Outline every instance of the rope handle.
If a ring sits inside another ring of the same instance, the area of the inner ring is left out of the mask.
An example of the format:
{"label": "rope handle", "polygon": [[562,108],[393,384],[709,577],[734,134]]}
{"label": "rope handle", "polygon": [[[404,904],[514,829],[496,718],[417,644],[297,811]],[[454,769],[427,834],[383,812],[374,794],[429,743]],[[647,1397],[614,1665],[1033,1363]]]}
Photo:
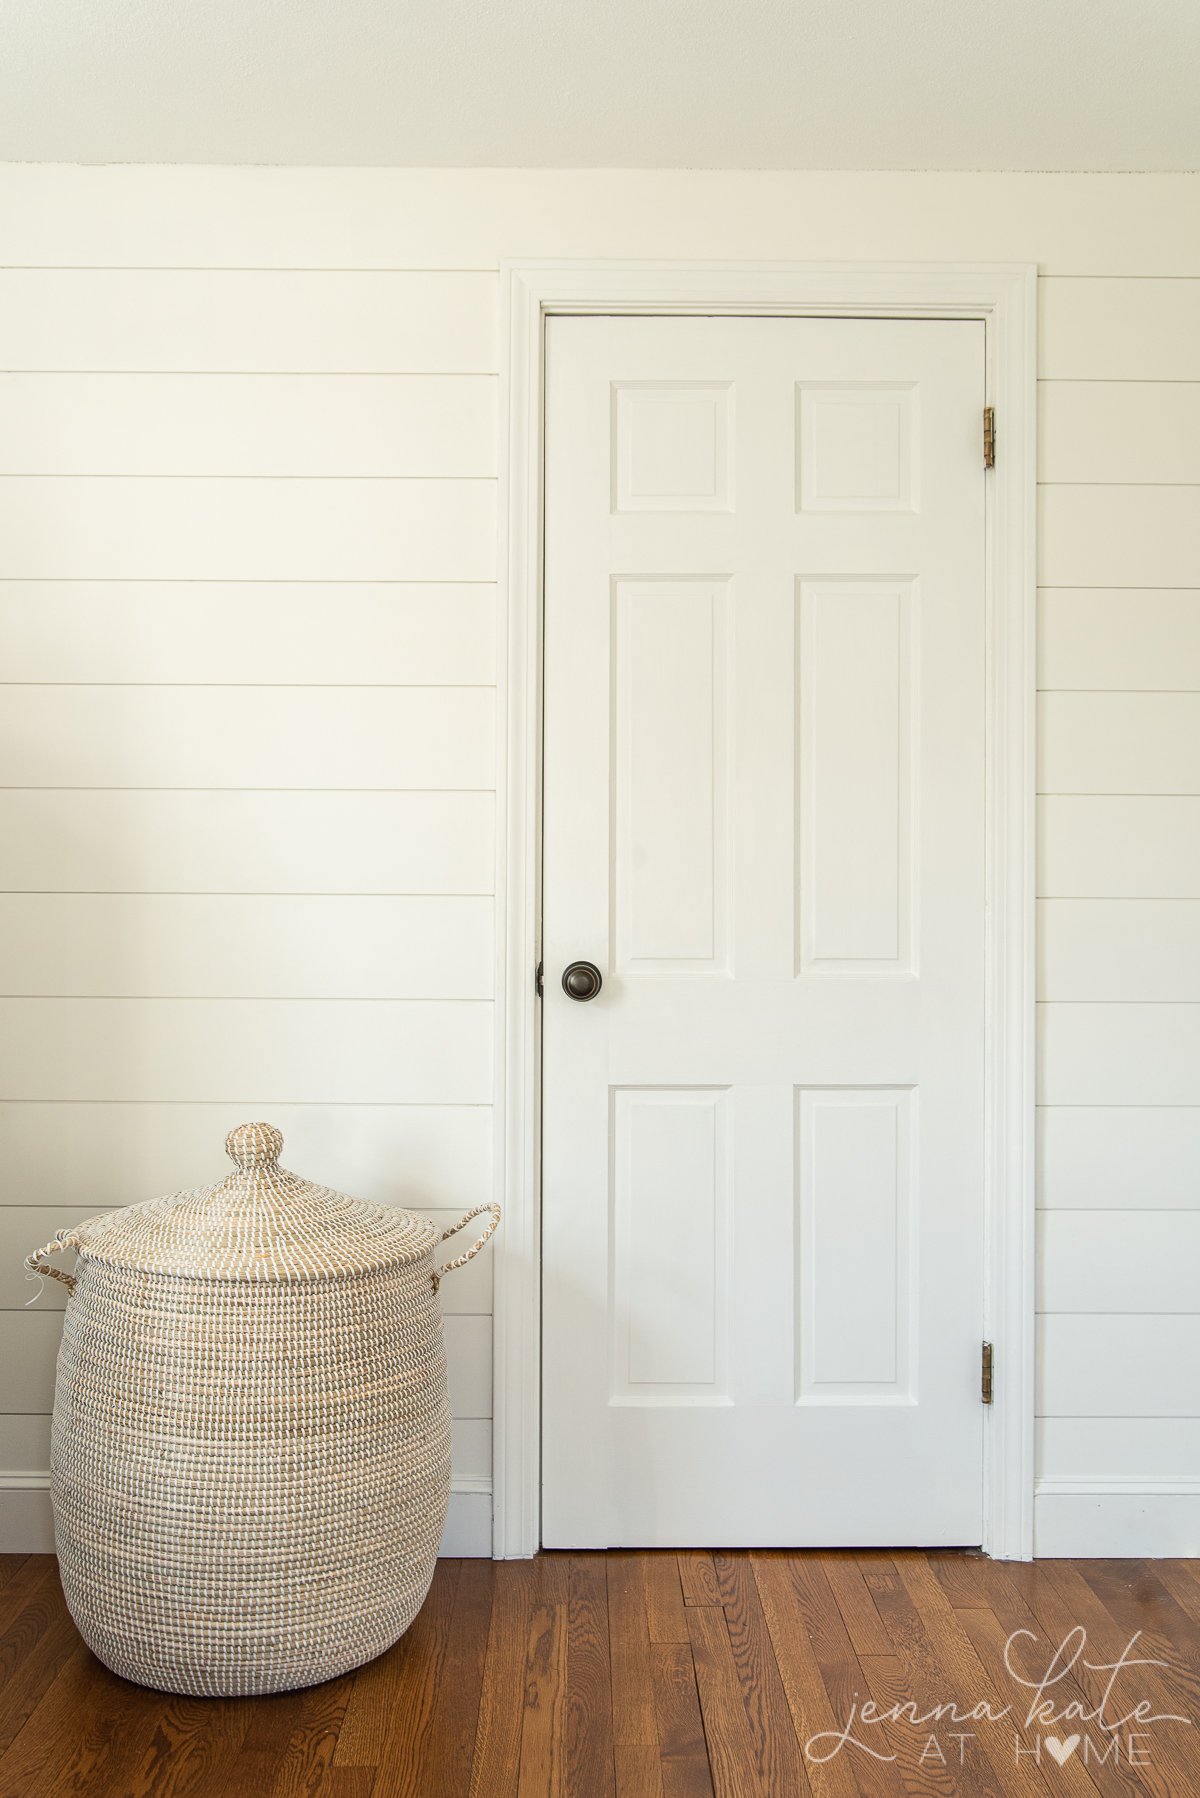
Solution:
{"label": "rope handle", "polygon": [[78,1237],[74,1231],[64,1228],[47,1245],[26,1257],[23,1266],[32,1275],[49,1277],[65,1285],[69,1292],[74,1292],[77,1282],[76,1276],[48,1264],[45,1257],[78,1247]]}
{"label": "rope handle", "polygon": [[486,1212],[490,1214],[491,1220],[488,1226],[471,1247],[433,1272],[432,1277],[433,1289],[435,1293],[439,1290],[442,1277],[464,1265],[477,1255],[494,1233],[500,1222],[501,1209],[498,1203],[490,1202],[476,1207],[468,1212],[455,1224],[443,1232],[440,1240],[444,1242],[462,1230],[470,1221]]}

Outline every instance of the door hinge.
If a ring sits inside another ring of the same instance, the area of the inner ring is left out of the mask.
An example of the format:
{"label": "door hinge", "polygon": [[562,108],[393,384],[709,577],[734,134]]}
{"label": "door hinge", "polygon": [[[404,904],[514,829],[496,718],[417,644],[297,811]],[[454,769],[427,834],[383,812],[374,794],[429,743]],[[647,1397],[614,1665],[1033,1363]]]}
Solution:
{"label": "door hinge", "polygon": [[543,963],[539,960],[535,973],[535,990],[538,997],[543,996],[544,988]]}
{"label": "door hinge", "polygon": [[989,406],[983,409],[983,455],[985,468],[992,468],[995,464],[996,436],[995,419],[995,411],[993,407]]}
{"label": "door hinge", "polygon": [[985,1341],[982,1345],[981,1364],[981,1402],[986,1405],[992,1404],[994,1396],[993,1378],[994,1372],[994,1357],[993,1344]]}

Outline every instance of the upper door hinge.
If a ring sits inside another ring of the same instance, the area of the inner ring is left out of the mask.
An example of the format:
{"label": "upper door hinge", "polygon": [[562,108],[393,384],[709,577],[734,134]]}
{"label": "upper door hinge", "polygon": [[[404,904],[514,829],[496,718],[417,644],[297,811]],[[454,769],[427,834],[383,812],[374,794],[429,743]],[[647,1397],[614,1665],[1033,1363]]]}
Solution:
{"label": "upper door hinge", "polygon": [[993,1380],[994,1372],[994,1357],[993,1344],[985,1341],[982,1345],[981,1366],[981,1402],[986,1405],[993,1404],[994,1392]]}
{"label": "upper door hinge", "polygon": [[995,464],[996,437],[995,422],[995,411],[993,407],[989,406],[983,409],[983,446],[984,468],[992,468]]}
{"label": "upper door hinge", "polygon": [[535,977],[535,988],[537,996],[542,996],[544,991],[543,964],[540,960],[536,966]]}

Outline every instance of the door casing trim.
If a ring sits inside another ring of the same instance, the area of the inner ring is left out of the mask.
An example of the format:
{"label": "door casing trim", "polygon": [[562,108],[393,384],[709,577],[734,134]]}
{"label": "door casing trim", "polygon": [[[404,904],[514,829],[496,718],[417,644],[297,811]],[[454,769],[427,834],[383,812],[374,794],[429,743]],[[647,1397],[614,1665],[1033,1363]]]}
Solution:
{"label": "door casing trim", "polygon": [[529,1557],[540,1545],[540,1019],[534,979],[540,952],[542,587],[544,319],[553,314],[618,314],[976,318],[985,321],[985,403],[996,409],[997,457],[986,483],[986,676],[985,771],[986,890],[984,1335],[995,1348],[994,1399],[985,1420],[984,1550],[997,1558],[1032,1558],[1034,1486],[1036,439],[1036,267],[1032,265],[841,265],[555,261],[512,261],[501,264],[500,644],[497,718],[495,1102],[494,1186],[506,1213],[496,1246],[494,1297],[493,1551],[496,1558]]}

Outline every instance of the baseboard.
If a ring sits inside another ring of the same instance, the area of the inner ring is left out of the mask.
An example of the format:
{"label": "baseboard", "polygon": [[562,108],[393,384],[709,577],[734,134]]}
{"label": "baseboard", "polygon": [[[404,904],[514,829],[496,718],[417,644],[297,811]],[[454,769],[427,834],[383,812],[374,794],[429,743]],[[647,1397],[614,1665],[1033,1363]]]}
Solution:
{"label": "baseboard", "polygon": [[1188,1558],[1200,1555],[1200,1480],[1188,1478],[1116,1477],[1047,1477],[1037,1481],[1035,1489],[1034,1554],[1039,1558]]}
{"label": "baseboard", "polygon": [[[17,1554],[54,1552],[48,1471],[0,1473],[0,1553]],[[490,1481],[463,1481],[454,1483],[440,1553],[447,1557],[490,1558],[492,1551],[492,1503]]]}

